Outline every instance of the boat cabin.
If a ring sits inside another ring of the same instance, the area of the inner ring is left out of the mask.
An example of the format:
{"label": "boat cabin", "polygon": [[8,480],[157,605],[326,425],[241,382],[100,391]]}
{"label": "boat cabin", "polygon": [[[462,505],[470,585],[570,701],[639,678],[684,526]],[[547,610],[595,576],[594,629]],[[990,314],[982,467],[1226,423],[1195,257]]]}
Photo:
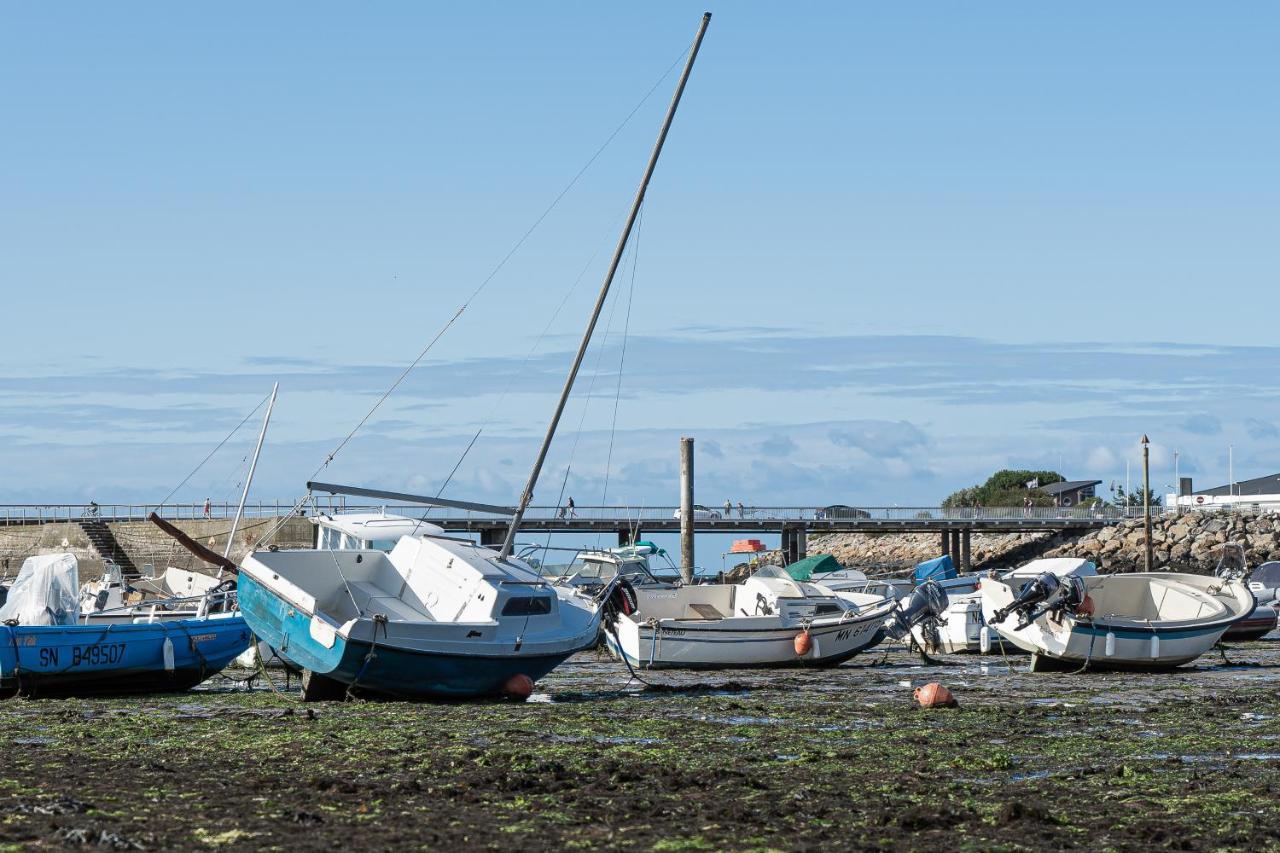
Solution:
{"label": "boat cabin", "polygon": [[402,536],[441,535],[444,530],[438,526],[418,519],[383,513],[365,513],[321,514],[311,518],[315,528],[314,547],[319,550],[375,550],[390,552]]}

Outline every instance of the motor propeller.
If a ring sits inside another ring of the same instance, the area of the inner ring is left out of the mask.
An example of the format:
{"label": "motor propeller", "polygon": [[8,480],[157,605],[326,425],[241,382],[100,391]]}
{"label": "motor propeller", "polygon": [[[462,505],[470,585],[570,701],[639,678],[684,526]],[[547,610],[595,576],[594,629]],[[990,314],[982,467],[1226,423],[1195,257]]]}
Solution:
{"label": "motor propeller", "polygon": [[885,622],[885,632],[891,639],[902,640],[910,633],[911,628],[930,618],[940,618],[946,611],[948,604],[947,596],[940,585],[934,581],[928,581],[915,588],[909,597],[899,600]]}

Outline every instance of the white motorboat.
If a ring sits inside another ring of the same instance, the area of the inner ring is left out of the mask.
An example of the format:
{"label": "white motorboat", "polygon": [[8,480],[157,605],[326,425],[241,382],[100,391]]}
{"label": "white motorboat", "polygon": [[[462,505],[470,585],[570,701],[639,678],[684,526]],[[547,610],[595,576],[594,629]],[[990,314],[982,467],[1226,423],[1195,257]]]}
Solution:
{"label": "white motorboat", "polygon": [[[985,626],[982,611],[982,600],[978,588],[980,582],[985,582],[980,575],[963,575],[938,582],[948,598],[947,608],[942,619],[927,621],[913,628],[912,638],[921,649],[930,654],[983,653],[1000,649],[1002,642],[1000,636]],[[1034,560],[1003,575],[1001,579],[1017,590],[1044,572],[1049,572],[1060,578],[1073,575],[1084,576],[1097,575],[1096,566],[1087,560],[1072,558],[1045,558]]]}
{"label": "white motorboat", "polygon": [[[544,575],[547,582],[588,591],[599,589],[616,577],[623,576],[634,586],[675,586],[680,582],[679,570],[672,563],[664,550],[649,542],[637,542],[633,544],[610,549],[588,549],[580,551],[571,565],[559,575]],[[653,556],[665,557],[667,564],[666,570],[657,569],[650,563]]]}
{"label": "white motorboat", "polygon": [[218,590],[219,579],[209,574],[169,566],[160,577],[148,576],[127,580],[116,564],[107,561],[101,578],[83,584],[80,590],[78,620],[82,624],[117,624],[199,618],[212,599],[217,611],[234,609],[234,592],[228,583],[225,590]]}
{"label": "white motorboat", "polygon": [[636,588],[637,607],[633,613],[619,613],[613,625],[606,628],[606,642],[612,654],[638,669],[681,668],[702,669],[836,665],[873,646],[887,634],[904,637],[913,622],[941,611],[945,601],[935,585],[925,585],[910,602],[899,602],[876,596],[838,595],[821,585],[796,581],[782,567],[766,566],[740,584],[687,585],[676,588]]}
{"label": "white motorboat", "polygon": [[983,579],[980,590],[984,619],[1003,639],[1033,654],[1032,669],[1166,669],[1186,664],[1210,650],[1228,628],[1254,608],[1254,598],[1245,584],[1237,579],[1166,572],[1060,577],[1047,571],[1019,589],[1005,580]]}

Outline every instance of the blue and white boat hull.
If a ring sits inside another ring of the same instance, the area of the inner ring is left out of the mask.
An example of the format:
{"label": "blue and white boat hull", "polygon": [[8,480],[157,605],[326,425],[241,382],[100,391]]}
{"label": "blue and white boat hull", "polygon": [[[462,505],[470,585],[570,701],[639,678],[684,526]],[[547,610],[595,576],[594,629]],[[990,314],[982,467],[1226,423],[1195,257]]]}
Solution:
{"label": "blue and white boat hull", "polygon": [[[1092,614],[1050,610],[1019,629],[1014,615],[990,626],[1008,642],[1034,655],[1033,669],[1071,668],[1152,670],[1173,668],[1191,662],[1210,650],[1228,629],[1253,608],[1253,598],[1245,584],[1207,576],[1161,572],[1107,575],[1083,578]],[[983,579],[981,589],[984,620],[989,623],[998,610],[1009,607],[1017,595],[1011,585],[998,580]]]}
{"label": "blue and white boat hull", "polygon": [[0,695],[55,696],[173,692],[190,689],[223,669],[251,643],[250,629],[239,615],[228,614],[199,619],[169,620],[132,624],[26,626],[0,626]]}
{"label": "blue and white boat hull", "polygon": [[[573,654],[596,645],[599,632],[599,618],[584,618],[572,633],[557,631],[546,637],[524,627],[530,620],[455,622],[416,618],[395,618],[401,599],[375,594],[358,613],[341,624],[330,615],[337,605],[322,607],[310,593],[276,573],[263,573],[259,561],[269,561],[276,555],[257,555],[247,562],[238,582],[238,600],[243,614],[255,636],[273,648],[286,663],[361,693],[408,699],[464,699],[504,695],[512,678],[521,674],[536,682]],[[364,565],[386,556],[366,552]],[[370,591],[369,582],[354,582],[354,586]],[[355,556],[336,552],[345,561]],[[546,596],[552,594],[545,585],[539,585]],[[356,564],[343,575],[351,578]],[[561,601],[563,610],[573,609]]]}

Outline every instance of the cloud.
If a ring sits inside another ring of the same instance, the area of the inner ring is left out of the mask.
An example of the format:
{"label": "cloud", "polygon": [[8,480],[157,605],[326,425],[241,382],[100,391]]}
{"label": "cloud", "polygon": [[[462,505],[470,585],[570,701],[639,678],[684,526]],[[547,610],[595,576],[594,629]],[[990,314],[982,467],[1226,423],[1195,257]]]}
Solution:
{"label": "cloud", "polygon": [[831,442],[841,447],[859,449],[873,456],[882,457],[900,456],[908,451],[922,447],[927,440],[923,432],[913,424],[905,421],[894,422],[865,420],[856,422],[830,431],[828,435]]}
{"label": "cloud", "polygon": [[1119,460],[1115,453],[1109,448],[1104,446],[1094,447],[1088,454],[1085,463],[1089,471],[1112,471],[1119,464]]}
{"label": "cloud", "polygon": [[1280,438],[1280,430],[1275,423],[1254,418],[1247,418],[1245,421],[1246,431],[1251,438],[1258,440],[1271,440]]}
{"label": "cloud", "polygon": [[797,444],[790,438],[784,435],[773,435],[756,445],[758,452],[767,457],[785,457],[794,453],[798,448]]}
{"label": "cloud", "polygon": [[1184,430],[1195,435],[1209,436],[1221,434],[1222,430],[1221,421],[1216,417],[1209,414],[1197,414],[1184,419],[1181,425]]}

